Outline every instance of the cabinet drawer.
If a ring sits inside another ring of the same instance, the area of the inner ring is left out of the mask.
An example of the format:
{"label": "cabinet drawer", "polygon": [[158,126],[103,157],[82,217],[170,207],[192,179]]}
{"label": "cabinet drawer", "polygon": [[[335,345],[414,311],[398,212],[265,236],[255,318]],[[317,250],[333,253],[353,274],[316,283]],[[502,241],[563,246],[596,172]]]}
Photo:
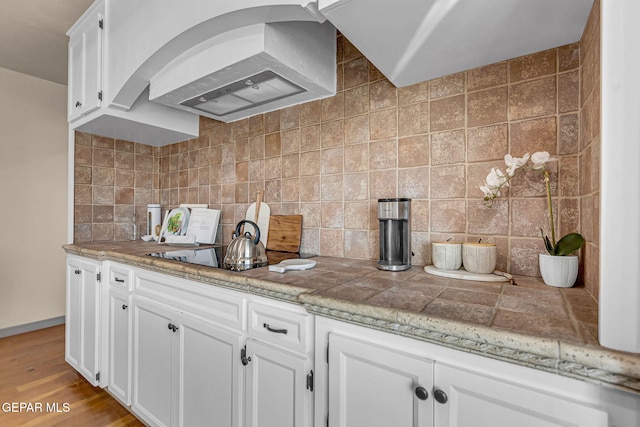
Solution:
{"label": "cabinet drawer", "polygon": [[250,336],[271,344],[300,352],[307,352],[310,348],[312,337],[311,331],[313,327],[313,317],[310,315],[301,307],[294,306],[288,307],[283,303],[276,305],[265,304],[252,301],[248,304],[249,324],[249,334]]}
{"label": "cabinet drawer", "polygon": [[110,288],[114,289],[118,289],[125,292],[131,292],[133,285],[133,270],[125,266],[118,264],[111,263],[108,269],[109,273],[109,284]]}
{"label": "cabinet drawer", "polygon": [[241,294],[211,285],[168,276],[143,270],[136,270],[134,294],[145,296],[154,300],[172,307],[180,311],[185,312],[212,322],[239,330],[244,330],[245,308],[245,300]]}

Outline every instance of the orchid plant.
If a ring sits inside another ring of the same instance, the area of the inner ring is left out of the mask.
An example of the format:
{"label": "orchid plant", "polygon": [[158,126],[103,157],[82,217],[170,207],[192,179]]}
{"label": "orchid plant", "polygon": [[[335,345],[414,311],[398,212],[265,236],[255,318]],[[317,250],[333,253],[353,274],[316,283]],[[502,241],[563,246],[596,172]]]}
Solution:
{"label": "orchid plant", "polygon": [[552,206],[549,173],[545,168],[546,164],[554,159],[550,157],[549,153],[545,151],[532,153],[532,156],[527,153],[521,158],[512,157],[510,154],[505,155],[506,174],[499,169],[492,168],[485,181],[484,185],[480,186],[480,190],[484,193],[484,202],[488,207],[492,207],[494,199],[500,196],[500,190],[504,187],[509,185],[509,181],[515,176],[517,171],[522,170],[533,170],[543,174],[546,188],[548,210],[551,234],[551,238],[545,234],[540,227],[541,234],[547,251],[550,255],[564,256],[569,255],[581,248],[584,243],[584,237],[577,233],[571,233],[564,236],[556,242],[556,234]]}

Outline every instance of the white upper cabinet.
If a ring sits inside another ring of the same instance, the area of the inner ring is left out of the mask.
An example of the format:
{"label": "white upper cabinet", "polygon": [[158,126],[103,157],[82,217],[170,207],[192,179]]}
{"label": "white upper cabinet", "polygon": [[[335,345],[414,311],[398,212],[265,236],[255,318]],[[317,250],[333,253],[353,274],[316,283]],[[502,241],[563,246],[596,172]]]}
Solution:
{"label": "white upper cabinet", "polygon": [[[199,115],[204,115],[228,122],[336,94],[336,46],[335,29],[317,9],[317,2],[305,0],[247,0],[240,2],[221,0],[188,0],[178,3],[166,0],[150,2],[139,0],[122,1],[97,0],[69,31],[69,118],[71,129],[156,146],[160,146],[197,137],[199,132]],[[242,108],[228,108],[228,99],[219,100],[215,92],[237,84],[243,90],[246,83],[254,90],[239,101],[236,92],[232,101],[244,103]],[[247,35],[256,33],[263,28],[263,41],[253,45],[253,50],[247,50]],[[103,17],[103,30],[99,32],[84,22],[94,22],[98,10]],[[264,72],[276,73],[280,79],[251,80]],[[205,96],[207,107],[198,108]],[[97,92],[102,98],[92,99]],[[248,54],[240,59],[239,53]]]}
{"label": "white upper cabinet", "polygon": [[594,0],[482,0],[318,0],[319,11],[331,22],[396,86],[401,87],[512,58],[575,42],[580,39]]}
{"label": "white upper cabinet", "polygon": [[109,87],[107,78],[122,65],[116,55],[108,55],[110,44],[109,38],[110,30],[116,24],[110,23],[109,9],[112,3],[107,0],[102,0],[94,3],[73,26],[68,32],[69,39],[68,116],[71,129],[98,135],[142,143],[149,145],[160,146],[193,138],[199,135],[199,117],[148,101],[148,93],[137,94],[132,104],[124,108],[109,101]]}
{"label": "white upper cabinet", "polygon": [[104,9],[104,3],[96,3],[74,27],[74,35],[69,44],[68,108],[68,120],[72,121],[96,109],[101,105],[102,93],[102,33]]}

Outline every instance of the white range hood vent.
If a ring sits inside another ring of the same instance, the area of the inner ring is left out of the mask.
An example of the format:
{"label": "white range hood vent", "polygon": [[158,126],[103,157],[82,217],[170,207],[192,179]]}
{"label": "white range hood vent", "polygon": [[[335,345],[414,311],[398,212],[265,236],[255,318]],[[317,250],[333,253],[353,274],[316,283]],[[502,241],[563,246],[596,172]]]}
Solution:
{"label": "white range hood vent", "polygon": [[258,114],[334,95],[336,86],[336,39],[335,28],[328,22],[321,24],[313,22],[282,22],[252,25],[227,32],[193,48],[178,57],[150,80],[150,100],[225,122],[230,122]]}

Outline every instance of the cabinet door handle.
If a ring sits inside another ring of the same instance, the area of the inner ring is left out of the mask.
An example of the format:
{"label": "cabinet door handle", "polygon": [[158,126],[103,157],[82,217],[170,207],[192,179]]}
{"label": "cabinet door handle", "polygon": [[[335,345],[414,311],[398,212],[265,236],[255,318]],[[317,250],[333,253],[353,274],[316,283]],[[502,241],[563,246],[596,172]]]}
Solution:
{"label": "cabinet door handle", "polygon": [[437,389],[434,392],[434,397],[437,402],[443,404],[447,402],[448,401],[448,397],[446,393],[443,390]]}
{"label": "cabinet door handle", "polygon": [[169,325],[168,323],[168,329],[175,333],[179,328],[176,326],[170,323]]}
{"label": "cabinet door handle", "polygon": [[81,274],[81,270],[79,269],[77,269],[73,272],[77,275]]}
{"label": "cabinet door handle", "polygon": [[115,277],[115,282],[124,283],[125,281],[125,279],[121,279],[117,277]]}
{"label": "cabinet door handle", "polygon": [[246,366],[251,361],[251,357],[247,357],[246,353],[246,346],[244,346],[241,350],[241,362],[243,366]]}
{"label": "cabinet door handle", "polygon": [[263,323],[263,327],[267,329],[269,331],[275,333],[283,334],[287,334],[289,330],[285,329],[279,329],[271,328],[269,324],[265,323]]}
{"label": "cabinet door handle", "polygon": [[125,310],[129,307],[125,304],[123,304],[122,307],[123,310]]}
{"label": "cabinet door handle", "polygon": [[427,400],[428,398],[428,392],[424,387],[418,386],[420,387],[416,387],[415,392],[416,397],[421,400]]}
{"label": "cabinet door handle", "polygon": [[82,103],[79,101],[77,101],[75,105],[76,108],[78,108],[82,106]]}

